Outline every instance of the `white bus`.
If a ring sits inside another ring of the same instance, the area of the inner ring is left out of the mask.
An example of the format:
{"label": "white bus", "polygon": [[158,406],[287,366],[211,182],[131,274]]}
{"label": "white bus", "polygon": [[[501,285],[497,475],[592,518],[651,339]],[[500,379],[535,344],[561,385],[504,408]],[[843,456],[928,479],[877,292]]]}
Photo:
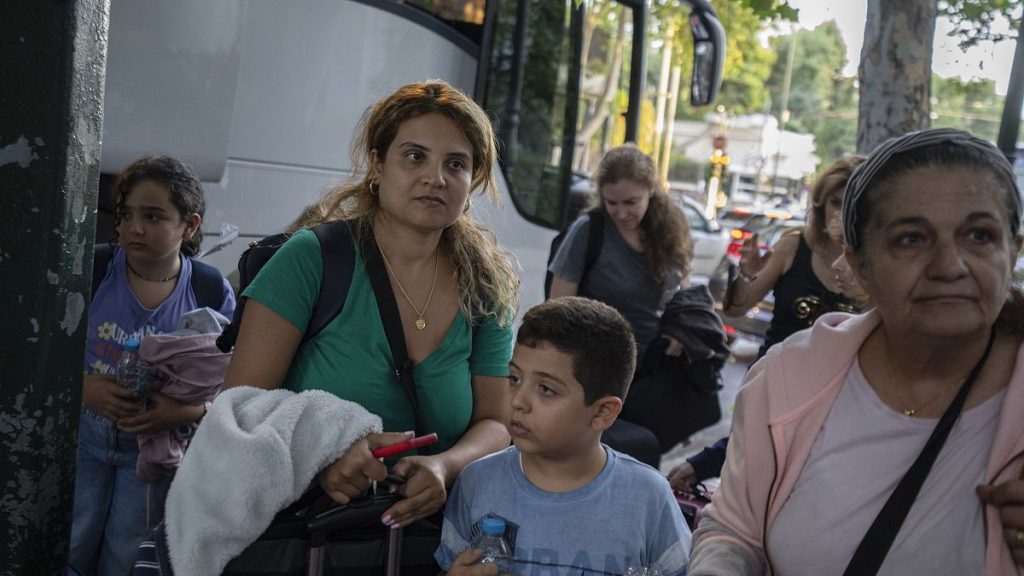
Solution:
{"label": "white bus", "polygon": [[[365,107],[402,84],[439,77],[471,94],[491,115],[501,142],[501,205],[474,202],[475,213],[497,231],[502,244],[516,255],[522,268],[523,310],[540,301],[550,240],[574,215],[569,191],[610,146],[644,137],[658,97],[644,88],[647,75],[656,79],[661,56],[645,37],[649,30],[661,30],[664,23],[653,20],[643,0],[115,0],[111,4],[102,150],[102,171],[98,239],[105,240],[110,229],[109,180],[131,160],[144,153],[172,153],[195,167],[206,185],[207,203],[203,260],[228,273],[250,241],[282,230],[329,185],[350,176],[349,141]],[[718,89],[724,57],[724,33],[707,0],[687,0],[689,31],[694,43],[690,103],[709,104]]]}

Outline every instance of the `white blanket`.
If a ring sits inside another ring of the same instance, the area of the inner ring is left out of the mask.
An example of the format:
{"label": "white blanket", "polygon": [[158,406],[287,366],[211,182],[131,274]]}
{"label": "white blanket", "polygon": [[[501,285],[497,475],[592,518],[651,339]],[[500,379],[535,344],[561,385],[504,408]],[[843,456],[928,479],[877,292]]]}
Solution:
{"label": "white blanket", "polygon": [[165,508],[165,526],[170,559],[175,574],[192,576],[219,575],[228,562],[258,538],[269,525],[276,513],[299,498],[319,471],[343,454],[347,447],[368,434],[382,430],[381,419],[358,405],[322,391],[309,391],[297,394],[286,390],[269,391],[248,387],[228,389],[220,394],[203,420],[170,487]]}

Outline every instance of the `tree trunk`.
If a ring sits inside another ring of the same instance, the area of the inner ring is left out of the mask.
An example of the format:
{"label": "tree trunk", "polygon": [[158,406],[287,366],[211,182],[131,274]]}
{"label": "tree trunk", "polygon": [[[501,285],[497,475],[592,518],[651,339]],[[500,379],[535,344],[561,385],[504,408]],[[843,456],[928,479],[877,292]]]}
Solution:
{"label": "tree trunk", "polygon": [[930,124],[930,94],[932,51],[938,0],[868,0],[864,39],[859,68],[859,112],[857,148],[860,153],[867,153],[889,138],[913,131],[927,128]]}

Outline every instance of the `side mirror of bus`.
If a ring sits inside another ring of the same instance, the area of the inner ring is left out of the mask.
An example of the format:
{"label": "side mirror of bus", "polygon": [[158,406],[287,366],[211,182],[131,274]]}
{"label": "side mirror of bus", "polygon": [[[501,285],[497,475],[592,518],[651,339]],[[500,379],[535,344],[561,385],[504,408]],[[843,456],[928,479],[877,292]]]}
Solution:
{"label": "side mirror of bus", "polygon": [[725,58],[725,33],[723,27],[713,12],[709,10],[695,10],[690,16],[690,25],[694,41],[694,57],[691,84],[690,103],[694,106],[704,106],[713,102],[720,88]]}

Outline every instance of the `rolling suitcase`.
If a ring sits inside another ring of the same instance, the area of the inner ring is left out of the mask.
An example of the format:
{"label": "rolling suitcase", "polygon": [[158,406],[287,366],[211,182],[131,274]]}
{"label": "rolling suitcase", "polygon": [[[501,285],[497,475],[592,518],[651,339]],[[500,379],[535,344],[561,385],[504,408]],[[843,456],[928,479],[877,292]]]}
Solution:
{"label": "rolling suitcase", "polygon": [[403,529],[388,529],[380,523],[381,514],[401,497],[396,494],[366,494],[345,505],[335,505],[317,489],[278,515],[270,527],[260,538],[229,563],[223,572],[223,576],[383,576],[435,576],[440,571],[433,558],[433,554],[440,541],[440,524],[425,519]]}
{"label": "rolling suitcase", "polygon": [[[379,521],[380,515],[400,497],[393,494],[364,495],[345,505],[335,505],[315,488],[277,515],[267,530],[238,556],[231,560],[222,572],[223,576],[383,576],[435,576],[440,571],[432,556],[440,541],[440,522],[423,520],[403,529],[386,529]],[[162,522],[140,546],[138,560],[132,572],[133,576],[174,576],[164,526]]]}

